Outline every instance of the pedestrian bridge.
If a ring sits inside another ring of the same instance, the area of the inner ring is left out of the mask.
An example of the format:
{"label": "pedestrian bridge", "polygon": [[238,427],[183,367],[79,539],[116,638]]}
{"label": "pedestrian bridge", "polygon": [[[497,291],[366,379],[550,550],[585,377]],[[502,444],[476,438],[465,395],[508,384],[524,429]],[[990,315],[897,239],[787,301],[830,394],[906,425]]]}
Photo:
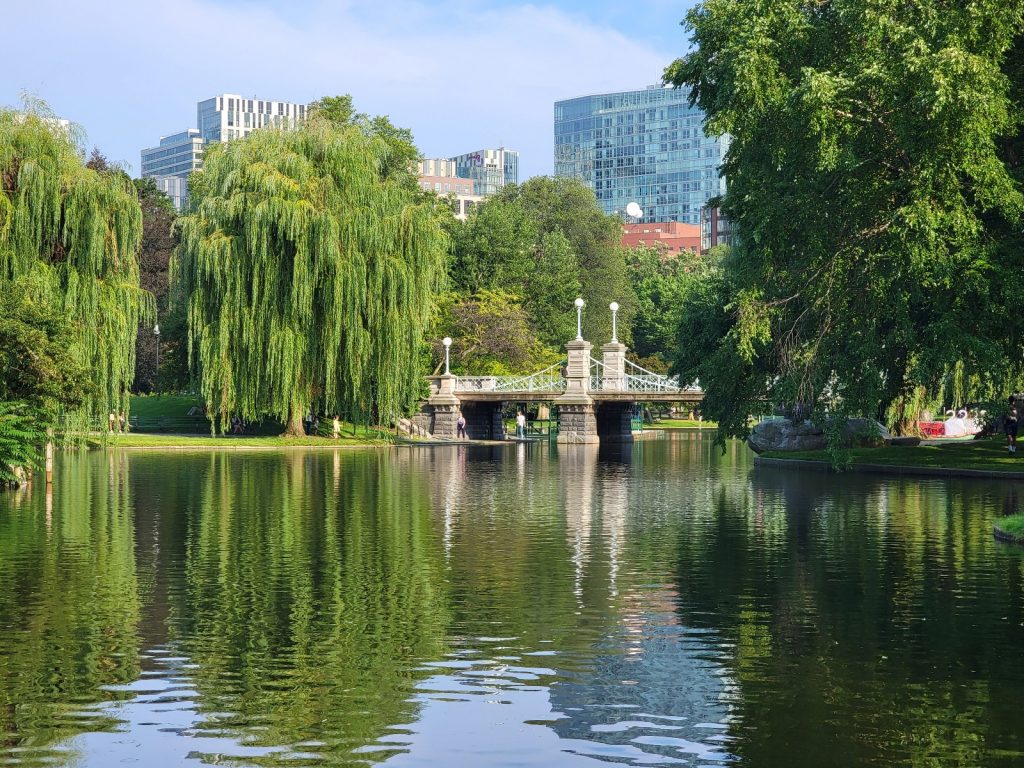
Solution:
{"label": "pedestrian bridge", "polygon": [[[621,374],[607,373],[603,362],[590,356],[589,391],[593,398],[650,402],[700,402],[703,397],[703,390],[697,385],[681,386],[677,378],[654,373],[625,359]],[[569,383],[567,372],[568,360],[564,360],[541,371],[524,376],[456,376],[452,390],[456,396],[482,400],[528,402],[547,401],[566,393]]]}
{"label": "pedestrian bridge", "polygon": [[636,404],[653,402],[697,404],[703,401],[703,392],[697,384],[682,385],[677,378],[654,373],[625,359],[626,346],[616,341],[601,346],[601,359],[591,356],[592,344],[579,338],[567,344],[568,358],[543,370],[524,376],[457,376],[447,373],[429,378],[432,393],[415,421],[420,428],[436,437],[456,438],[458,417],[465,417],[469,437],[480,439],[504,439],[503,408],[506,403],[549,403],[557,408],[560,443],[589,443],[632,440],[632,413]]}

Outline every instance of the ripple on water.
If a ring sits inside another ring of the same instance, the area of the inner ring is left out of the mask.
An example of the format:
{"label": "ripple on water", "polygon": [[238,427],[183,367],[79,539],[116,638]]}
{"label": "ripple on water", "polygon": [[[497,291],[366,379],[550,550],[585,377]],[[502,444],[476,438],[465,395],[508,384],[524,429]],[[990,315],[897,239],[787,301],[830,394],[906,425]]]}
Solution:
{"label": "ripple on water", "polygon": [[1024,764],[1024,737],[1015,724],[1024,705],[1024,671],[1007,663],[1024,644],[1024,554],[991,542],[991,518],[1022,501],[1013,484],[817,475],[752,469],[744,447],[732,443],[723,457],[705,437],[683,434],[614,453],[526,445],[518,448],[163,456],[112,452],[62,456],[52,499],[39,492],[0,495],[0,761],[14,765],[103,766],[136,760],[161,767],[201,761],[234,765],[569,766],[603,763],[813,767],[823,754],[837,766],[892,766],[916,761],[987,768]]}

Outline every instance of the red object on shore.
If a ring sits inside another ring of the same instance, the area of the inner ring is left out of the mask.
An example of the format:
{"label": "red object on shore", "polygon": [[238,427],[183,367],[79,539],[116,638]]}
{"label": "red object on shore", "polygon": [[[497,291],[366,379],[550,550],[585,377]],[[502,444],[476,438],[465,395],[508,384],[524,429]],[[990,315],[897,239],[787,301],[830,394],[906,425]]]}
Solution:
{"label": "red object on shore", "polygon": [[936,437],[943,437],[945,434],[945,427],[944,422],[938,421],[922,421],[917,423],[922,435],[927,438]]}

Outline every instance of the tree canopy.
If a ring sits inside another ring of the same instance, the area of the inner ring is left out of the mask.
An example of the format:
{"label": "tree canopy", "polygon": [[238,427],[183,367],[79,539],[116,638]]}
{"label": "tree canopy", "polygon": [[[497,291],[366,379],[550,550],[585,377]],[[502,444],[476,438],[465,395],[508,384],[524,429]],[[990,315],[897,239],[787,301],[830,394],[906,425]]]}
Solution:
{"label": "tree canopy", "polygon": [[93,385],[82,392],[81,411],[94,416],[127,411],[127,393],[134,375],[135,333],[140,319],[152,310],[151,298],[139,286],[138,252],[141,236],[141,212],[129,178],[121,172],[96,171],[86,166],[72,131],[62,126],[43,105],[35,104],[22,111],[0,110],[0,289],[16,287],[28,302],[55,309],[72,330],[65,340],[74,360],[88,372]]}
{"label": "tree canopy", "polygon": [[520,185],[510,185],[474,209],[465,223],[454,226],[453,258],[449,269],[452,287],[467,296],[481,290],[507,291],[519,297],[541,342],[560,351],[566,342],[575,337],[576,318],[573,300],[581,295],[589,304],[584,314],[584,336],[599,345],[611,338],[610,301],[617,301],[625,307],[619,323],[619,336],[628,340],[632,293],[628,280],[624,255],[618,246],[621,235],[621,222],[603,213],[591,191],[577,179],[535,177]]}
{"label": "tree canopy", "polygon": [[733,136],[723,167],[728,184],[722,207],[739,232],[739,246],[728,276],[716,285],[730,311],[710,318],[698,337],[712,346],[682,350],[682,358],[702,357],[701,380],[732,395],[711,416],[738,433],[759,397],[849,412],[894,414],[920,388],[937,389],[959,365],[966,397],[1019,384],[1024,373],[1024,325],[1015,306],[1024,289],[1022,222],[1022,118],[1024,114],[1024,1],[982,0],[970,4],[853,0],[808,3],[801,0],[704,0],[686,17],[694,51],[667,68],[666,81],[692,89],[692,97],[707,115],[706,131]]}
{"label": "tree canopy", "polygon": [[314,116],[298,130],[256,130],[245,140],[210,147],[203,170],[192,177],[193,212],[180,219],[181,243],[174,271],[188,302],[188,331],[193,364],[198,368],[203,397],[222,422],[234,413],[251,420],[271,416],[289,421],[289,432],[301,432],[303,415],[311,408],[360,420],[393,417],[410,404],[419,391],[418,350],[432,311],[432,295],[442,277],[447,243],[435,210],[401,179],[381,172],[391,154],[386,140],[352,125]]}

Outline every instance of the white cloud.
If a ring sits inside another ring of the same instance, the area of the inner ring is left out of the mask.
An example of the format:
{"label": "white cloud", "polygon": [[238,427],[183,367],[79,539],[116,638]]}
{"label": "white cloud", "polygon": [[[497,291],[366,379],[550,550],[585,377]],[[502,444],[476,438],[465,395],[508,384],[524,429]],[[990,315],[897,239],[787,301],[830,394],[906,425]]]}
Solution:
{"label": "white cloud", "polygon": [[390,115],[394,123],[412,128],[422,151],[429,156],[443,156],[502,143],[521,152],[521,177],[551,172],[553,102],[559,98],[640,87],[656,81],[674,53],[657,50],[577,15],[546,5],[506,5],[471,0],[298,3],[286,9],[258,3],[221,4],[208,0],[71,2],[67,0],[39,0],[6,9],[9,62],[0,91],[0,102],[13,102],[22,87],[47,99],[58,113],[85,126],[90,139],[114,159],[127,162],[137,170],[139,149],[156,143],[158,137],[195,125],[195,102],[224,91],[305,102],[323,95],[351,93],[361,111]]}

